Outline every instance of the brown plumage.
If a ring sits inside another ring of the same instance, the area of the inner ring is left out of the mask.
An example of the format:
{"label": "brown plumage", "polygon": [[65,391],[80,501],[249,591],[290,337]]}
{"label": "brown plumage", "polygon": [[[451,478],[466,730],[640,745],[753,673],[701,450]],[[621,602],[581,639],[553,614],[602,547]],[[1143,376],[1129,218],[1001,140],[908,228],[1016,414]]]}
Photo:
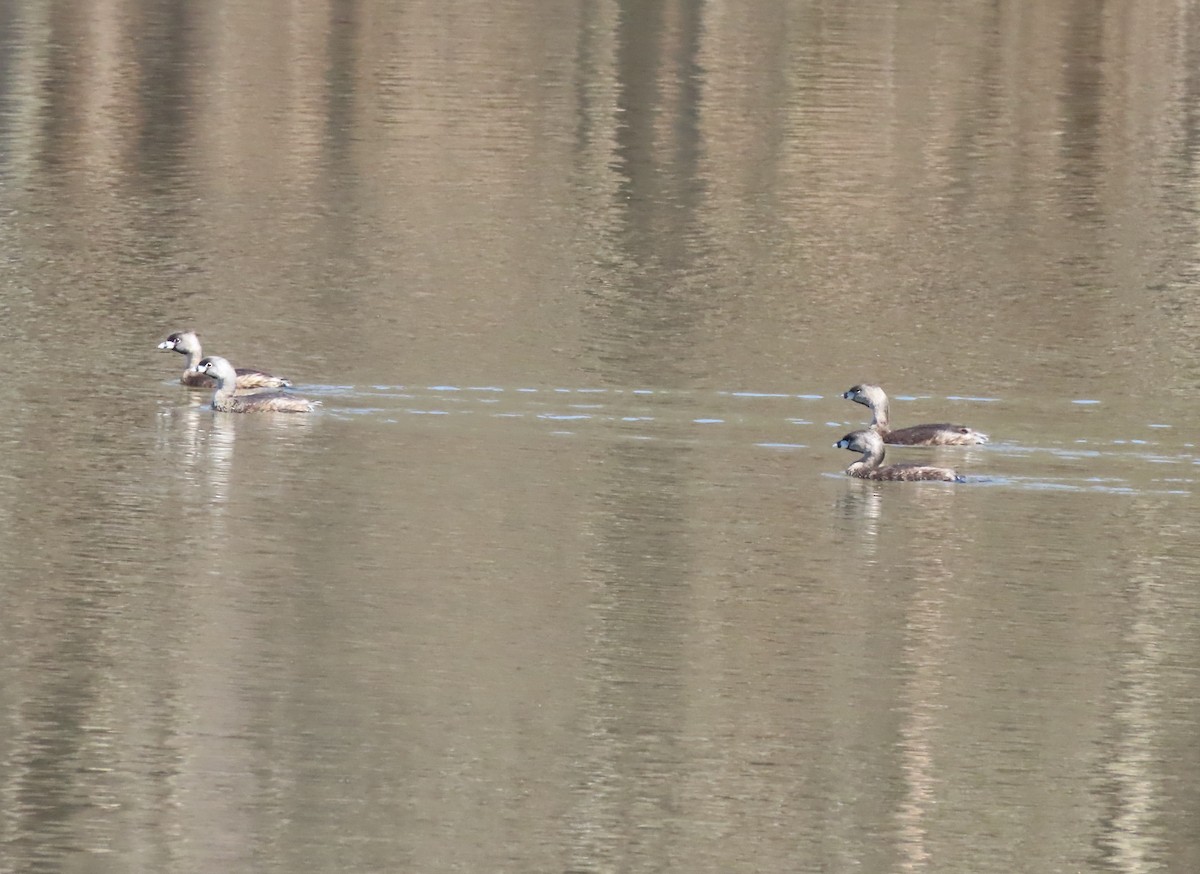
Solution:
{"label": "brown plumage", "polygon": [[[157,346],[160,351],[175,351],[186,356],[186,366],[179,382],[188,387],[213,389],[215,382],[211,377],[199,370],[199,364],[202,358],[202,350],[198,336],[192,331],[173,333],[164,341]],[[240,389],[265,388],[282,388],[292,386],[289,380],[253,368],[236,368],[236,387]]]}
{"label": "brown plumage", "polygon": [[965,426],[950,424],[923,424],[900,429],[890,429],[888,411],[889,405],[887,395],[880,386],[868,384],[859,384],[844,392],[843,397],[868,407],[874,416],[870,428],[881,435],[885,443],[896,445],[928,446],[933,445],[971,445],[987,443],[989,439],[988,435]]}
{"label": "brown plumage", "polygon": [[880,435],[872,430],[859,430],[846,435],[833,446],[863,453],[862,457],[847,468],[845,474],[857,478],[882,481],[932,481],[965,482],[953,469],[916,464],[898,464],[885,467],[881,466],[885,453],[884,443]]}
{"label": "brown plumage", "polygon": [[215,411],[240,413],[257,412],[312,412],[318,403],[305,398],[278,392],[265,392],[243,395],[235,395],[236,371],[227,360],[218,356],[211,356],[200,360],[198,370],[216,379],[216,388],[213,395],[212,406]]}

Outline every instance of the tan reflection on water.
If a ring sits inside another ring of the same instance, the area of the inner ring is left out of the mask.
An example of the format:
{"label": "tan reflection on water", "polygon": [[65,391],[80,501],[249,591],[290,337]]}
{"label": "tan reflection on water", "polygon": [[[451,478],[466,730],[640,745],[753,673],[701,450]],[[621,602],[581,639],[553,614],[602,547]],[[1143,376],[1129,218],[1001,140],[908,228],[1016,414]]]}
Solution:
{"label": "tan reflection on water", "polygon": [[[0,14],[0,410],[0,870],[842,871],[1195,870],[1197,664],[1197,359],[1194,13],[1180,4],[768,2],[752,6],[586,2],[556,8],[520,0],[487,4],[22,4]],[[965,487],[851,482],[833,442],[863,418],[839,393],[864,379],[884,382],[904,423],[960,419],[995,435],[994,445],[970,450],[889,450],[889,461],[935,458],[970,475]],[[214,353],[288,374],[325,405],[314,417],[216,415],[153,347],[166,331],[191,327]]]}

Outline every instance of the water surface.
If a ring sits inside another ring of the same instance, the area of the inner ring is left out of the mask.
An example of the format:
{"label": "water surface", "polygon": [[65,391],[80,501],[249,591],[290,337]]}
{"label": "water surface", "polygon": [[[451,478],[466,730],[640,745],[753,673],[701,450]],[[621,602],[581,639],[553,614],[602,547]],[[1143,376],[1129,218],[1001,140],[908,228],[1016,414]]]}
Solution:
{"label": "water surface", "polygon": [[[487,5],[29,4],[0,13],[0,402],[0,871],[1192,871],[1198,866],[1196,740],[1200,697],[1197,391],[1194,15],[1179,5],[763,2],[747,8],[584,2],[559,8],[511,0]],[[869,484],[840,475],[852,457],[832,444],[865,419],[840,393],[863,380],[885,384],[897,425],[950,420],[991,433],[987,447],[889,450],[889,459],[956,466],[967,484]],[[323,406],[312,416],[222,416],[176,382],[183,359],[154,350],[168,332],[191,327],[209,352],[286,375]]]}

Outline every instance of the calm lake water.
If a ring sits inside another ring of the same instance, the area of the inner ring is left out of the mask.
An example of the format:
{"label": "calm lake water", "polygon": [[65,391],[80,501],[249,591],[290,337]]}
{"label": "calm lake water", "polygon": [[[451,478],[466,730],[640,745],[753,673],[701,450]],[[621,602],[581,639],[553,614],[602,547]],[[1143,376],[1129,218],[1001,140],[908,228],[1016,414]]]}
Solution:
{"label": "calm lake water", "polygon": [[[0,838],[0,872],[973,872],[1194,872],[1200,869],[1200,407],[1200,16],[1190,4],[1061,2],[532,3],[79,2],[10,4],[0,15]],[[956,466],[968,483],[862,483],[841,474],[853,457],[832,445],[869,416],[840,393],[867,380],[890,390],[895,422],[961,421],[993,435],[987,447],[889,450],[889,459]],[[215,414],[206,393],[179,386],[182,357],[154,349],[169,331],[197,329],[208,352],[283,374],[323,406],[312,416]]]}

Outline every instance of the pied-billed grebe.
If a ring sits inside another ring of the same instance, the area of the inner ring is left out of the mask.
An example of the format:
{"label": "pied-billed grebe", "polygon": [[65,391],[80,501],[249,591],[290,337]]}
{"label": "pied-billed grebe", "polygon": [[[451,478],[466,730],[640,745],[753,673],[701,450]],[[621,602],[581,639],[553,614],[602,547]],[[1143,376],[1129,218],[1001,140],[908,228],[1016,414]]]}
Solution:
{"label": "pied-billed grebe", "polygon": [[[213,388],[214,380],[199,370],[199,363],[202,358],[202,348],[198,337],[193,331],[171,333],[157,348],[162,351],[176,351],[186,356],[186,365],[180,381],[185,386],[199,388]],[[238,388],[281,388],[292,386],[290,381],[256,369],[246,368],[236,368],[236,384]]]}
{"label": "pied-billed grebe", "polygon": [[874,430],[859,430],[846,435],[833,446],[863,453],[862,457],[847,468],[845,472],[849,476],[864,479],[886,481],[933,481],[966,482],[952,469],[910,463],[893,465],[885,467],[881,466],[885,453],[883,438]]}
{"label": "pied-billed grebe", "polygon": [[843,397],[868,407],[874,416],[870,428],[881,435],[885,443],[896,445],[926,446],[935,445],[970,445],[988,443],[989,436],[965,426],[949,424],[923,424],[900,429],[889,428],[888,397],[880,386],[868,384],[859,384],[844,392]]}
{"label": "pied-billed grebe", "polygon": [[200,360],[198,370],[216,379],[216,388],[213,395],[212,406],[214,410],[222,412],[313,412],[317,403],[305,398],[278,392],[265,392],[242,395],[235,395],[236,371],[226,359],[218,356],[211,356]]}

